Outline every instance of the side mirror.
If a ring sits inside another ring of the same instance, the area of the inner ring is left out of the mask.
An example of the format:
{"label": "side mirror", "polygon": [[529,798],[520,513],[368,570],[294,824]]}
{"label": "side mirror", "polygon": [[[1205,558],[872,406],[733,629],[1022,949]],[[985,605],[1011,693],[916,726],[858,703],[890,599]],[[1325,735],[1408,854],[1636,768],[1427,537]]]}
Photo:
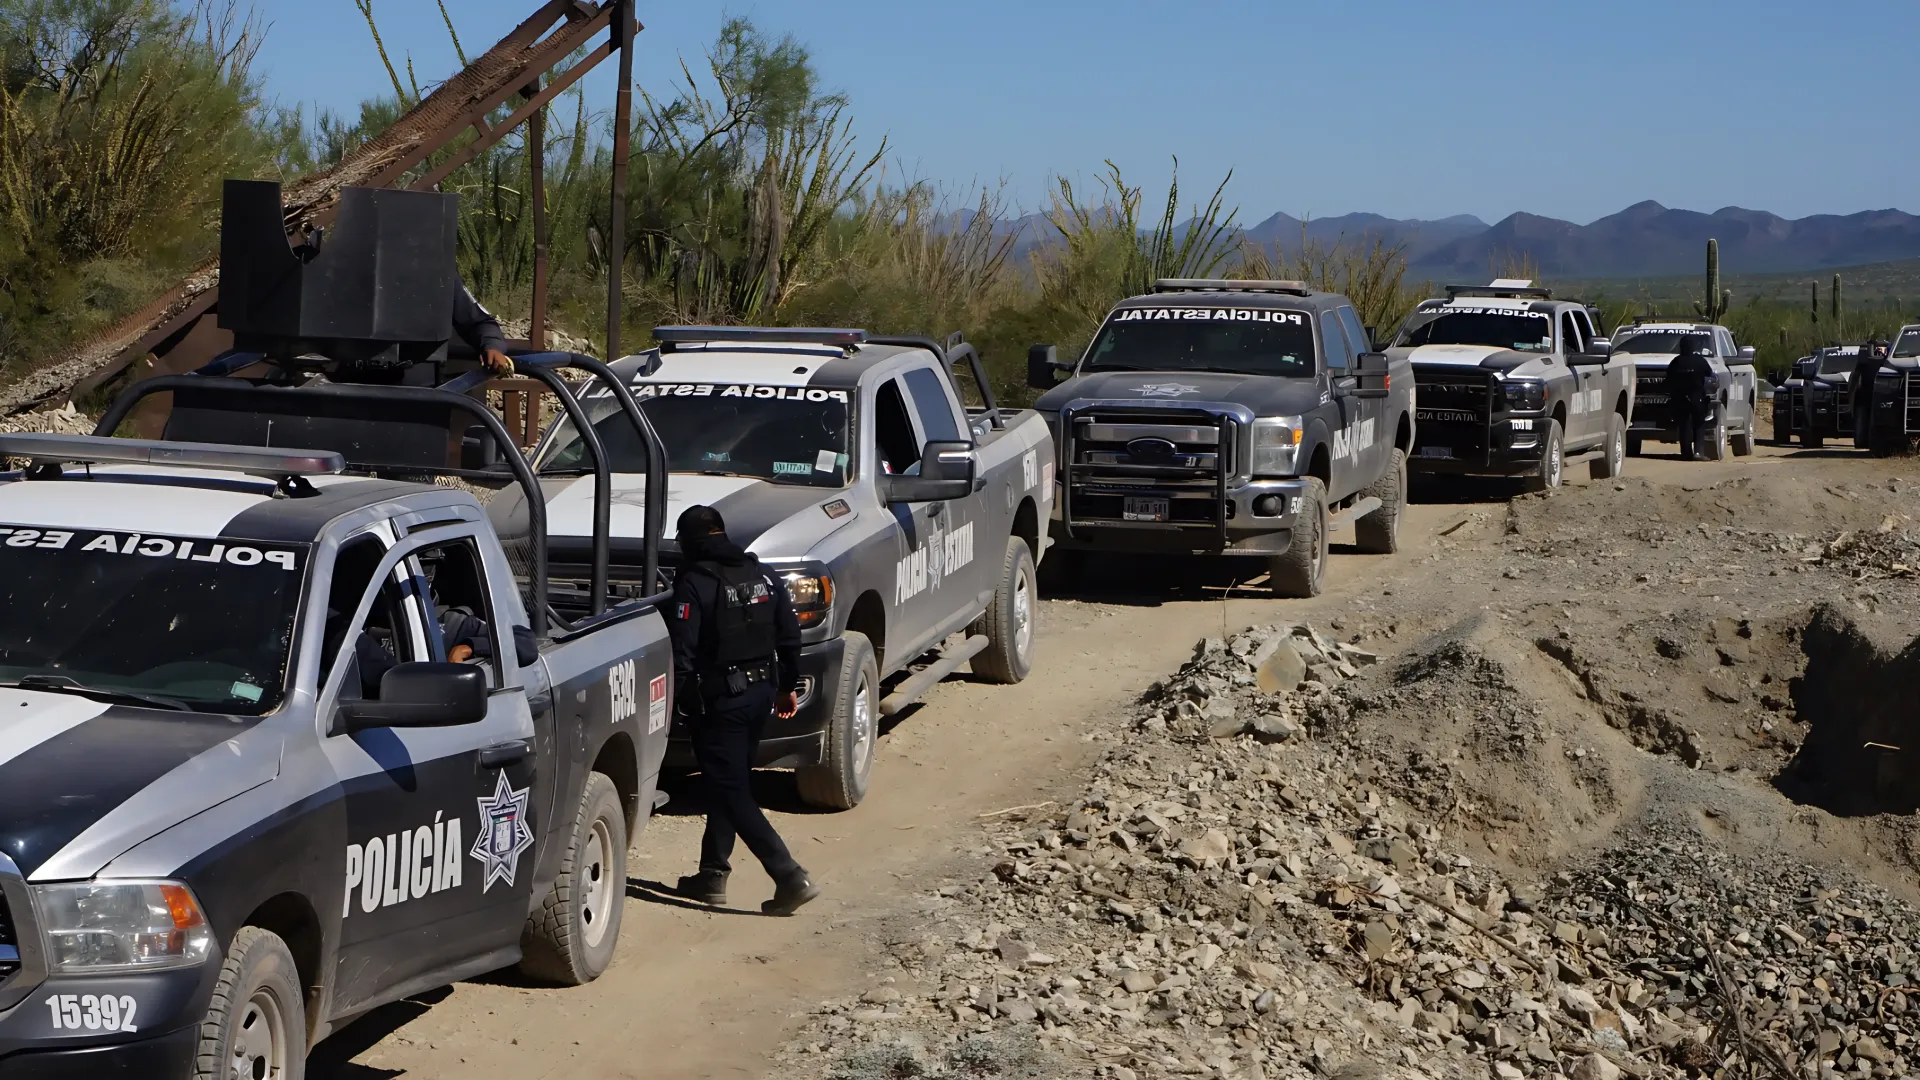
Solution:
{"label": "side mirror", "polygon": [[1058,373],[1068,366],[1058,363],[1056,346],[1037,344],[1030,347],[1027,362],[1027,384],[1029,388],[1044,390],[1053,388],[1058,382]]}
{"label": "side mirror", "polygon": [[889,504],[937,502],[962,498],[973,493],[977,462],[974,450],[969,443],[954,441],[933,441],[926,445],[917,475],[886,475],[881,478],[883,500]]}
{"label": "side mirror", "polygon": [[1608,337],[1594,337],[1589,344],[1588,353],[1610,357],[1613,347],[1612,339]]}
{"label": "side mirror", "polygon": [[1745,364],[1751,364],[1755,362],[1757,354],[1756,348],[1752,346],[1745,346],[1738,349],[1738,359]]}
{"label": "side mirror", "polygon": [[1353,386],[1346,391],[1346,396],[1364,399],[1387,398],[1390,394],[1390,361],[1385,353],[1371,351],[1358,354],[1354,375],[1349,378]]}
{"label": "side mirror", "polygon": [[478,722],[487,717],[487,683],[483,668],[457,663],[416,662],[397,665],[382,676],[379,700],[354,700],[340,703],[337,733],[348,733],[375,728],[418,728],[458,726]]}

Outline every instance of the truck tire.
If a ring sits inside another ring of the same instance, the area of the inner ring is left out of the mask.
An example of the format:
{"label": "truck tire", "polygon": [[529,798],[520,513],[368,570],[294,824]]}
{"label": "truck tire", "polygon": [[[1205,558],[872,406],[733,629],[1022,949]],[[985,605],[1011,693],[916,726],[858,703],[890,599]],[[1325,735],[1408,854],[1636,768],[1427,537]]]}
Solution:
{"label": "truck tire", "polygon": [[974,674],[991,683],[1009,685],[1022,681],[1031,671],[1035,636],[1034,625],[1037,590],[1036,574],[1031,552],[1022,538],[1009,537],[999,582],[986,610],[970,630],[969,634],[984,634],[989,640],[988,646],[971,660],[971,668]]}
{"label": "truck tire", "polygon": [[1730,437],[1730,445],[1733,455],[1739,457],[1751,456],[1755,445],[1755,435],[1751,420],[1747,429]]}
{"label": "truck tire", "polygon": [[1276,596],[1283,598],[1308,598],[1320,595],[1329,546],[1327,498],[1324,484],[1318,477],[1309,477],[1305,480],[1302,498],[1304,505],[1296,520],[1289,548],[1285,553],[1272,557],[1269,566],[1270,587]]}
{"label": "truck tire", "polygon": [[1804,430],[1799,436],[1799,443],[1802,448],[1809,449],[1818,449],[1824,446],[1824,435],[1816,433],[1810,430]]}
{"label": "truck tire", "polygon": [[193,1076],[197,1080],[229,1080],[236,1076],[270,1076],[286,1080],[300,1080],[304,1075],[308,1033],[299,971],[288,947],[278,935],[259,927],[245,926],[238,931],[224,961],[199,1033]]}
{"label": "truck tire", "polygon": [[1523,487],[1529,492],[1541,492],[1560,488],[1564,478],[1564,436],[1560,420],[1547,417],[1542,444],[1541,461],[1535,472],[1523,478]]}
{"label": "truck tire", "polygon": [[1643,453],[1643,437],[1630,435],[1626,438],[1626,456],[1631,457],[1640,457]]}
{"label": "truck tire", "polygon": [[1609,426],[1601,457],[1589,462],[1590,478],[1597,480],[1611,479],[1623,475],[1625,462],[1629,450],[1628,427],[1626,418],[1614,412],[1609,418]]}
{"label": "truck tire", "polygon": [[1390,466],[1376,482],[1362,493],[1363,497],[1378,497],[1382,504],[1381,508],[1355,521],[1356,546],[1360,552],[1370,554],[1392,554],[1398,551],[1398,528],[1407,497],[1407,461],[1405,451],[1396,447],[1391,450]]}
{"label": "truck tire", "polygon": [[1704,459],[1711,461],[1719,461],[1730,457],[1729,434],[1724,421],[1717,421],[1709,430],[1698,449]]}
{"label": "truck tire", "polygon": [[605,774],[590,773],[568,833],[566,854],[559,875],[540,904],[529,915],[520,940],[523,956],[519,968],[528,977],[565,986],[580,986],[597,979],[611,963],[619,935],[624,907],[628,840],[625,813],[615,785]]}
{"label": "truck tire", "polygon": [[831,718],[825,736],[825,759],[821,765],[800,768],[796,772],[796,785],[799,798],[809,805],[831,809],[852,809],[867,795],[877,735],[879,674],[872,646],[866,635],[849,630],[843,635],[844,649],[840,669],[834,681]]}

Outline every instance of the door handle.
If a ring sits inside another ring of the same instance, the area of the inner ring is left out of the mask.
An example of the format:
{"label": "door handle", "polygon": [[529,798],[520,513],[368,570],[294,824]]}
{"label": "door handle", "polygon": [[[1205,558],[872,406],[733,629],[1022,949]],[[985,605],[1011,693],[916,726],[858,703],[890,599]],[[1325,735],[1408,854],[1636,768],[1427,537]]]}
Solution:
{"label": "door handle", "polygon": [[532,751],[531,743],[525,739],[495,744],[481,749],[479,753],[479,763],[484,768],[502,768],[521,761],[528,757]]}

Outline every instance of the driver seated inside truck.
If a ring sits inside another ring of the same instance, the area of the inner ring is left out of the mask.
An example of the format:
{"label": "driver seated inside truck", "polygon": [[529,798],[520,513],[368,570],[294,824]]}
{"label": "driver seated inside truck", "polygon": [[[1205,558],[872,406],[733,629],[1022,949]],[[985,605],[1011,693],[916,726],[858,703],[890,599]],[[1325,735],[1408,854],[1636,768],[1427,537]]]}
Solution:
{"label": "driver seated inside truck", "polygon": [[[427,628],[432,658],[457,663],[476,663],[491,668],[494,657],[492,628],[475,610],[484,610],[485,599],[470,547],[457,543],[420,553],[417,569],[433,605],[437,625]],[[412,652],[403,621],[397,619],[405,593],[397,580],[387,580],[355,639],[352,661],[357,669],[359,697],[377,700],[383,675],[402,661],[401,654]],[[385,548],[374,537],[361,537],[343,547],[337,559],[329,601],[324,655],[331,660],[345,640],[348,620],[371,581]],[[530,628],[513,627],[516,650],[522,657],[535,650]]]}

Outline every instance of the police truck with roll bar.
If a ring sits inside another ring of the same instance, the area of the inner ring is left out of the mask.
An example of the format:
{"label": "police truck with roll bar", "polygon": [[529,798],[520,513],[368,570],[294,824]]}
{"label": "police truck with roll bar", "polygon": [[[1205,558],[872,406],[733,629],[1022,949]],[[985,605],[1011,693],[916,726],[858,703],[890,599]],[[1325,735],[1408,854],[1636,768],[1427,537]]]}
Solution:
{"label": "police truck with roll bar", "polygon": [[1567,465],[1587,462],[1594,478],[1616,477],[1623,471],[1636,388],[1631,363],[1611,355],[1610,341],[1599,334],[1598,314],[1582,303],[1554,299],[1551,291],[1520,279],[1497,279],[1484,286],[1448,285],[1445,298],[1423,301],[1404,323],[1387,354],[1411,364],[1418,391],[1420,434],[1410,463],[1415,472],[1520,477],[1530,491],[1559,488]]}
{"label": "police truck with roll bar", "polygon": [[[434,387],[316,383],[341,362],[399,348],[426,353],[447,334],[454,240],[452,195],[348,188],[329,250],[295,256],[281,231],[278,186],[229,182],[224,208],[222,320],[237,348],[199,373],[138,382],[119,397],[91,435],[0,435],[0,456],[26,465],[0,477],[0,1071],[7,1077],[300,1078],[309,1046],[377,1006],[514,963],[538,980],[572,986],[595,978],[610,964],[621,926],[627,850],[654,808],[672,693],[660,579],[630,598],[605,589],[604,530],[583,587],[551,588],[540,515],[510,556],[473,493],[417,480],[439,476],[539,490],[500,419],[472,395],[486,378],[477,372]],[[665,464],[659,437],[616,377],[589,356],[523,356],[520,368],[549,385],[569,416],[585,413],[559,369],[576,369],[613,397],[651,473]],[[113,438],[139,403],[173,396],[160,440]],[[461,439],[506,449],[499,472],[450,463]],[[634,526],[653,566],[661,507],[641,504]],[[589,442],[599,492],[607,491],[605,446]]]}
{"label": "police truck with roll bar", "polygon": [[1059,490],[1050,530],[1060,559],[1101,551],[1258,556],[1267,560],[1270,588],[1281,597],[1308,597],[1320,593],[1331,531],[1351,522],[1362,552],[1394,552],[1405,498],[1405,461],[1414,438],[1413,393],[1406,366],[1375,351],[1348,299],[1291,281],[1162,279],[1150,294],[1123,300],[1111,311],[1078,364],[1060,363],[1051,345],[1030,350],[1028,380],[1058,444]]}
{"label": "police truck with roll bar", "polygon": [[[642,589],[650,579],[631,502],[659,499],[663,521],[698,503],[718,509],[732,538],[784,580],[802,627],[800,710],[768,722],[756,765],[794,769],[800,798],[812,805],[846,810],[868,793],[880,726],[963,666],[990,683],[1018,683],[1034,664],[1035,573],[1051,499],[1051,448],[1046,427],[1032,411],[999,408],[977,351],[957,333],[943,342],[830,328],[659,327],[654,350],[617,360],[610,368],[664,438],[665,475],[640,476],[641,455],[620,405],[602,388],[585,398],[589,424],[570,414],[551,427],[533,454],[545,505],[531,507],[519,492],[504,492],[489,512],[504,537],[523,531],[529,509],[546,515],[559,581],[583,579],[601,523],[586,514],[606,504],[589,493],[592,458],[580,434],[603,443],[612,471],[611,562],[615,588]],[[668,762],[689,768],[694,761],[683,729],[676,725]],[[670,540],[661,554],[663,573],[675,573],[681,554]],[[980,403],[970,407],[961,393],[963,375]]]}
{"label": "police truck with roll bar", "polygon": [[1905,453],[1920,434],[1920,323],[1902,326],[1894,338],[1888,356],[1878,367],[1866,404],[1869,417],[1866,424],[1867,447],[1875,456],[1884,457]]}

